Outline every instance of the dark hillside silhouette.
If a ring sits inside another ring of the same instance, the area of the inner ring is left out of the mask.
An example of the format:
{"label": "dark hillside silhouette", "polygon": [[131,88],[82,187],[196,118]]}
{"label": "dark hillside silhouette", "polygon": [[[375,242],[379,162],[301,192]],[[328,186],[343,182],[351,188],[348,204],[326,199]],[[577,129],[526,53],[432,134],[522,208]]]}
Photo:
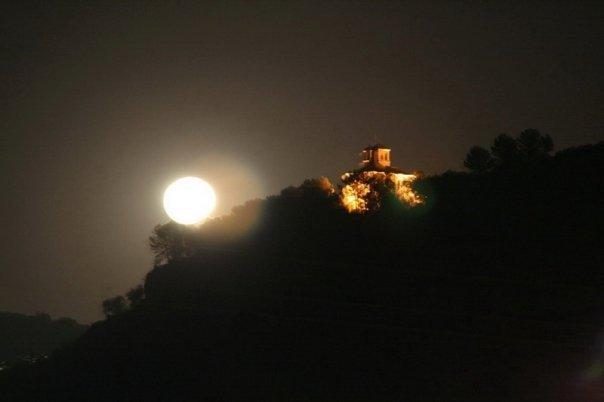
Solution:
{"label": "dark hillside silhouette", "polygon": [[419,180],[414,186],[427,199],[424,205],[409,209],[387,195],[379,212],[362,215],[347,214],[324,179],[311,180],[263,200],[253,201],[195,230],[172,223],[156,227],[150,241],[157,263],[145,279],[144,290],[132,290],[117,309],[108,309],[108,320],[97,323],[78,340],[38,366],[15,369],[0,376],[4,400],[171,401],[303,400],[414,401],[599,401],[604,379],[596,371],[604,362],[597,343],[604,311],[601,240],[604,236],[601,192],[604,169],[604,143],[568,149],[552,155],[551,138],[529,129],[516,137],[498,136],[490,151],[472,149],[466,161],[473,173],[448,172]]}
{"label": "dark hillside silhouette", "polygon": [[77,338],[86,330],[87,326],[79,324],[75,320],[68,318],[53,319],[47,314],[41,313],[31,316],[16,313],[0,312],[0,367],[9,366],[23,362],[43,359],[57,348]]}

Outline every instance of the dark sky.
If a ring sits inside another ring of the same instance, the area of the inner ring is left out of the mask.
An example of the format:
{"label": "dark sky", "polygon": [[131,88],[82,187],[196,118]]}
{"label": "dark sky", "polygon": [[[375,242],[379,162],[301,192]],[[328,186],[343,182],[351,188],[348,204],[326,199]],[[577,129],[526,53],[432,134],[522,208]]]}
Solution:
{"label": "dark sky", "polygon": [[139,283],[152,264],[146,241],[154,225],[167,220],[161,205],[163,188],[182,175],[199,175],[217,188],[220,214],[249,198],[267,195],[307,178],[325,175],[336,181],[340,173],[356,165],[358,152],[376,138],[392,147],[394,165],[434,173],[461,168],[465,152],[473,144],[488,145],[496,134],[534,127],[551,134],[559,148],[602,140],[604,129],[604,7],[593,2],[522,2],[372,3],[217,3],[211,4],[98,2],[93,6],[43,1],[21,7],[2,5],[1,62],[2,236],[0,254],[0,309],[28,313],[43,311],[89,321],[100,317],[100,302]]}

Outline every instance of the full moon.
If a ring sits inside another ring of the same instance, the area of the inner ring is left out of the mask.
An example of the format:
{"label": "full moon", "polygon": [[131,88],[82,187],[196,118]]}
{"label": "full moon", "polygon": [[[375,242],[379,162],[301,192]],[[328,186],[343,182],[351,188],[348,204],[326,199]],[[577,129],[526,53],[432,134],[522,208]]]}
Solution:
{"label": "full moon", "polygon": [[164,193],[163,202],[164,209],[168,216],[175,222],[188,225],[199,223],[208,217],[215,207],[216,203],[216,196],[212,187],[205,181],[196,177],[185,177],[177,180],[168,186]]}

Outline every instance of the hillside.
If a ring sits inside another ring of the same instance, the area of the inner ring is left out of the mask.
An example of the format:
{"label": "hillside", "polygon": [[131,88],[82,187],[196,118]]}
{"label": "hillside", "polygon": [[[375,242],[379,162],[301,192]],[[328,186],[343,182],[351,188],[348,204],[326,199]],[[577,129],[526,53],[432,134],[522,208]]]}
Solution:
{"label": "hillside", "polygon": [[604,167],[604,143],[560,151],[553,157],[538,163],[472,174],[451,172],[423,179],[414,184],[427,202],[412,209],[385,195],[379,211],[362,215],[348,214],[321,180],[309,180],[301,186],[284,189],[280,195],[248,203],[227,216],[193,230],[170,223],[156,228],[152,239],[158,262],[144,282],[145,299],[124,312],[92,326],[80,339],[37,366],[16,368],[0,375],[0,400],[175,401],[200,400],[236,400],[481,401],[597,401],[604,383],[598,369],[604,362],[598,342],[604,310],[601,241],[603,237],[602,191]]}
{"label": "hillside", "polygon": [[57,348],[77,338],[88,328],[84,325],[78,324],[75,320],[67,318],[52,319],[48,314],[39,313],[33,316],[6,312],[0,312],[0,362],[7,366],[26,361],[35,361],[44,358]]}

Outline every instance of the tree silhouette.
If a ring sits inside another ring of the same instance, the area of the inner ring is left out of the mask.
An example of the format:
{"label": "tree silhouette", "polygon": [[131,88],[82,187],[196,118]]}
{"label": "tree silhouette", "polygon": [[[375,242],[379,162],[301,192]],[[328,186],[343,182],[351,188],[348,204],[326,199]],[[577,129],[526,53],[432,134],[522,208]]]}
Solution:
{"label": "tree silhouette", "polygon": [[507,134],[500,134],[495,138],[491,147],[491,152],[480,146],[473,146],[468,152],[464,161],[464,166],[473,172],[482,173],[489,171],[496,167],[508,169],[512,168],[525,167],[550,159],[553,148],[553,139],[547,134],[543,135],[536,129],[529,128],[524,130],[515,139]]}
{"label": "tree silhouette", "polygon": [[336,192],[328,178],[324,177],[320,177],[318,178],[307,179],[299,186],[289,186],[281,191],[281,195],[287,197],[295,197],[318,198],[325,198],[331,196]]}
{"label": "tree silhouette", "polygon": [[188,233],[188,229],[184,226],[172,221],[162,225],[158,225],[154,228],[153,233],[149,239],[149,243],[151,250],[155,253],[154,265],[158,265],[165,263],[187,256],[189,253],[189,248],[186,243],[185,238]]}
{"label": "tree silhouette", "polygon": [[473,146],[468,153],[464,161],[464,166],[474,172],[479,173],[483,173],[489,171],[494,165],[494,160],[490,152],[486,149],[482,147],[478,146]]}
{"label": "tree silhouette", "polygon": [[518,145],[516,140],[507,134],[501,134],[495,138],[493,144],[491,148],[491,154],[496,158],[498,166],[509,167],[514,166],[518,163],[520,158],[520,154],[518,149]]}
{"label": "tree silhouette", "polygon": [[521,132],[517,139],[518,148],[523,157],[526,161],[535,161],[544,159],[549,157],[553,149],[553,140],[548,134],[542,135],[538,130],[529,128]]}
{"label": "tree silhouette", "polygon": [[119,314],[126,310],[127,306],[125,298],[120,295],[115,297],[104,300],[102,304],[103,312],[107,318],[118,315]]}
{"label": "tree silhouette", "polygon": [[143,285],[139,285],[127,291],[126,297],[132,307],[136,306],[140,304],[144,298],[144,289]]}

